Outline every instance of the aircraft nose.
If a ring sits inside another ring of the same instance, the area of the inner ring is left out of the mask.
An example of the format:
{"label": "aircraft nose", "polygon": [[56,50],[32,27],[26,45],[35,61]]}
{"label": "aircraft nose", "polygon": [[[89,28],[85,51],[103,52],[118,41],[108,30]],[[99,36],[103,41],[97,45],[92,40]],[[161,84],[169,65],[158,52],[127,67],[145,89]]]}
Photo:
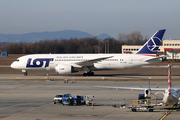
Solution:
{"label": "aircraft nose", "polygon": [[10,66],[10,67],[15,69],[16,67],[15,68],[15,63],[13,62]]}

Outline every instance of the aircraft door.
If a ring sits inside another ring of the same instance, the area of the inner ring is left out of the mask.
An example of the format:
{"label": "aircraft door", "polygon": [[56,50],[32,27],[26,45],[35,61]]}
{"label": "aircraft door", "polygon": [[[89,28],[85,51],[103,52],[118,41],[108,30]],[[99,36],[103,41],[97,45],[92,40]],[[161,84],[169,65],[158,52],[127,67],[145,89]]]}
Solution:
{"label": "aircraft door", "polygon": [[133,58],[131,56],[128,60],[130,65],[131,64],[133,63]]}

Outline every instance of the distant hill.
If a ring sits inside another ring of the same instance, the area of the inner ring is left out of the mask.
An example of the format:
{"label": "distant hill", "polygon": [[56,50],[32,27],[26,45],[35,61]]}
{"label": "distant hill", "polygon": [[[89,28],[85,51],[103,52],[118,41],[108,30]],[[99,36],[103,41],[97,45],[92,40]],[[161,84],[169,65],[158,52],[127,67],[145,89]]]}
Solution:
{"label": "distant hill", "polygon": [[21,34],[0,34],[0,42],[32,42],[41,40],[50,39],[50,40],[57,39],[62,39],[79,38],[96,37],[99,39],[112,38],[112,37],[107,34],[104,33],[100,35],[96,36],[94,36],[86,32],[84,32],[76,30],[64,30],[62,31],[45,32],[36,32]]}
{"label": "distant hill", "polygon": [[109,35],[105,33],[102,34],[101,34],[95,37],[99,38],[97,39],[102,39],[103,40],[107,38],[114,38]]}

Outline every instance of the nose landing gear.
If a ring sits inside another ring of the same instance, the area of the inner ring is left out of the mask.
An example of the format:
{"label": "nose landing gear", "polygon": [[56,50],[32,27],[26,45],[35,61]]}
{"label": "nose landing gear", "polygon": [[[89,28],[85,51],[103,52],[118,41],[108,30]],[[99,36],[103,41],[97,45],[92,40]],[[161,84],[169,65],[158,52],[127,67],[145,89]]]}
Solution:
{"label": "nose landing gear", "polygon": [[28,75],[26,70],[22,70],[23,73],[24,71],[24,76],[27,76]]}
{"label": "nose landing gear", "polygon": [[24,76],[27,76],[27,72],[24,72]]}

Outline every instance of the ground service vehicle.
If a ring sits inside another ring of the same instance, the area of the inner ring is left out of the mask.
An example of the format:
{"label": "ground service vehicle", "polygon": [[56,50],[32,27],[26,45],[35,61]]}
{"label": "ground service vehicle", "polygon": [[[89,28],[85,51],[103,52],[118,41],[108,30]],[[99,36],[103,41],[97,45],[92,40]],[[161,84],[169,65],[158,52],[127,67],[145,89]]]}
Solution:
{"label": "ground service vehicle", "polygon": [[69,95],[65,96],[62,98],[62,104],[65,105],[75,105],[73,104],[77,105],[81,105],[85,103],[83,99],[83,96],[78,96],[80,95],[74,96],[69,96],[71,95],[67,96]]}
{"label": "ground service vehicle", "polygon": [[54,98],[54,104],[58,103],[62,103],[62,96],[63,98],[64,94],[57,94]]}
{"label": "ground service vehicle", "polygon": [[70,105],[70,99],[72,99],[72,95],[69,93],[68,93],[64,94],[64,96],[62,98],[62,104],[65,105]]}
{"label": "ground service vehicle", "polygon": [[69,93],[60,93],[62,94],[57,94],[54,98],[54,104],[58,103],[62,103],[62,98],[65,97],[71,97],[71,94]]}
{"label": "ground service vehicle", "polygon": [[93,104],[93,102],[94,96],[92,95],[86,95],[85,97],[84,95],[84,100],[86,105],[89,106]]}

